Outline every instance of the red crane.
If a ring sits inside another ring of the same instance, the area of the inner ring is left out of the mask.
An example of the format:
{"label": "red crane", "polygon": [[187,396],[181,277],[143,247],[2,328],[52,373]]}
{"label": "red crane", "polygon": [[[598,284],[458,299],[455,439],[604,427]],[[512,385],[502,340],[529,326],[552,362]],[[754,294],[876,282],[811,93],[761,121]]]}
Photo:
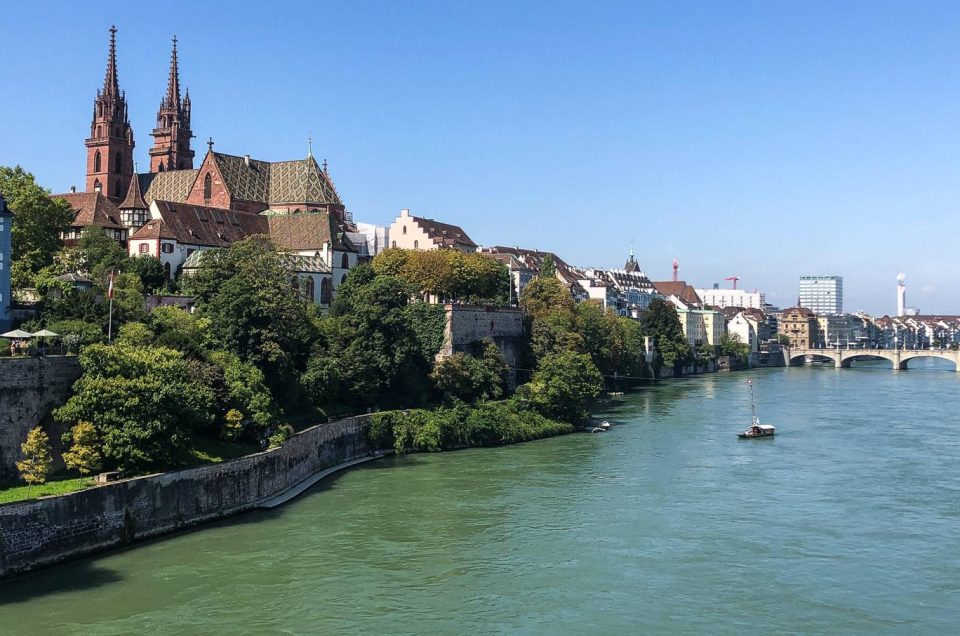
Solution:
{"label": "red crane", "polygon": [[724,279],[724,280],[733,281],[733,287],[732,287],[735,291],[737,288],[737,281],[741,278],[738,276],[732,276]]}

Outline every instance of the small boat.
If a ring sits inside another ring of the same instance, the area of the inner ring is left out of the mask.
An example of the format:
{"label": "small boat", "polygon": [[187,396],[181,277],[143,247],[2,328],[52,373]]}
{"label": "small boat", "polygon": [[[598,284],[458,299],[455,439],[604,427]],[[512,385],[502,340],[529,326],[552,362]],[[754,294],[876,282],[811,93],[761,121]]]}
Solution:
{"label": "small boat", "polygon": [[605,429],[609,429],[611,426],[610,422],[606,420],[603,420],[598,426]]}
{"label": "small boat", "polygon": [[745,430],[737,435],[741,439],[746,439],[766,437],[771,437],[775,435],[775,427],[771,425],[761,424],[757,414],[754,396],[752,379],[747,381],[750,388],[751,407],[752,415],[751,425]]}
{"label": "small boat", "polygon": [[601,426],[596,426],[589,432],[594,433],[603,433],[607,432],[608,429]]}

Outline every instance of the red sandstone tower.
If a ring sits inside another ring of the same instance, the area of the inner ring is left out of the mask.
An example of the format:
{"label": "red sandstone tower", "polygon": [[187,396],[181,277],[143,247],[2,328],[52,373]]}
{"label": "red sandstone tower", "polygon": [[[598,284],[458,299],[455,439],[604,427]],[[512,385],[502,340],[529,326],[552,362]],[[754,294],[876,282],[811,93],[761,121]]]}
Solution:
{"label": "red sandstone tower", "polygon": [[194,152],[190,148],[190,140],[193,136],[190,129],[190,119],[191,105],[188,88],[182,102],[180,93],[177,51],[177,40],[174,36],[167,92],[161,102],[157,117],[157,127],[150,133],[154,138],[154,145],[149,151],[151,172],[186,169],[193,169]]}
{"label": "red sandstone tower", "polygon": [[85,142],[87,150],[86,192],[99,191],[115,202],[119,202],[126,193],[133,174],[133,153],[134,143],[133,132],[128,119],[128,111],[124,93],[119,90],[116,62],[116,28],[111,25],[109,54],[103,88],[98,90],[95,102],[90,136]]}

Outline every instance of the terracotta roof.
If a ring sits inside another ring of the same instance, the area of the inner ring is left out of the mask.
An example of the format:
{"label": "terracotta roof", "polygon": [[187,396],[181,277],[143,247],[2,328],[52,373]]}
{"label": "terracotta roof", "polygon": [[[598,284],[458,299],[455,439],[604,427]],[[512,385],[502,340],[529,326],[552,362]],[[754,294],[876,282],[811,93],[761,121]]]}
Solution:
{"label": "terracotta roof", "polygon": [[791,307],[783,310],[782,315],[786,316],[789,314],[796,314],[803,317],[815,317],[814,312],[808,308],[802,307]]}
{"label": "terracotta roof", "polygon": [[483,249],[482,253],[489,255],[508,254],[512,256],[527,269],[537,274],[540,272],[543,260],[548,255],[552,257],[558,278],[568,286],[575,297],[588,295],[586,291],[579,282],[580,273],[555,254],[550,252],[526,249],[517,247],[495,246]]}
{"label": "terracotta roof", "polygon": [[334,250],[356,252],[357,248],[348,240],[332,214],[326,211],[301,213],[264,216],[268,220],[270,236],[277,246],[283,249],[294,251],[321,249],[325,243],[330,242]]}
{"label": "terracotta roof", "polygon": [[138,174],[139,187],[144,194],[145,202],[149,204],[156,200],[182,202],[186,200],[198,174],[199,170],[175,170],[155,173]]}
{"label": "terracotta roof", "polygon": [[71,209],[75,214],[71,225],[76,227],[99,226],[97,227],[124,229],[126,227],[121,223],[119,210],[113,202],[99,192],[91,192],[87,193],[73,193],[50,195],[53,199],[60,198],[66,200]]}
{"label": "terracotta roof", "polygon": [[664,296],[674,296],[687,305],[702,307],[703,303],[695,289],[684,281],[666,281],[662,282],[651,282],[658,293]]}
{"label": "terracotta roof", "polygon": [[132,239],[161,237],[175,239],[181,243],[217,247],[227,246],[248,236],[269,233],[267,217],[250,213],[165,201],[154,202],[161,219],[151,219],[133,235]]}
{"label": "terracotta roof", "polygon": [[449,247],[459,246],[476,248],[477,244],[469,237],[463,229],[458,226],[441,222],[431,219],[421,217],[411,216],[411,218],[428,236],[432,240],[440,246]]}
{"label": "terracotta roof", "polygon": [[131,179],[129,188],[125,198],[118,208],[122,209],[143,210],[149,209],[142,196],[140,187],[139,178]]}

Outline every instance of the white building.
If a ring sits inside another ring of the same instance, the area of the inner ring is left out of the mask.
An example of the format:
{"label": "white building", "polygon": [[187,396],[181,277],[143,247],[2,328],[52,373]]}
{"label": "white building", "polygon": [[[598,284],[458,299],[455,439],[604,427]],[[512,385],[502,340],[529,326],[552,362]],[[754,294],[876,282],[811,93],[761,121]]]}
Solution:
{"label": "white building", "polygon": [[[156,200],[149,207],[149,220],[132,235],[127,243],[130,256],[153,256],[160,260],[168,278],[173,278],[181,272],[188,258],[196,252],[209,249],[228,247],[235,242],[254,235],[267,235],[283,252],[322,259],[333,294],[346,278],[348,271],[357,265],[358,251],[342,231],[333,213],[324,211],[287,214],[259,214]],[[324,287],[319,286],[320,296],[324,296]],[[309,265],[318,271],[315,262]],[[319,279],[319,285],[326,285]]]}
{"label": "white building", "polygon": [[843,282],[841,276],[832,275],[828,276],[800,276],[799,296],[800,306],[811,310],[818,315],[834,315],[843,313]]}
{"label": "white building", "polygon": [[765,304],[765,296],[762,292],[756,291],[751,292],[746,290],[738,289],[721,289],[715,287],[712,289],[696,289],[697,294],[699,295],[705,305],[722,308],[731,307],[737,307],[762,309]]}
{"label": "white building", "polygon": [[759,324],[756,318],[741,311],[728,321],[726,327],[727,331],[730,336],[737,336],[740,342],[748,345],[751,354],[759,352],[759,340],[758,336],[759,328]]}

